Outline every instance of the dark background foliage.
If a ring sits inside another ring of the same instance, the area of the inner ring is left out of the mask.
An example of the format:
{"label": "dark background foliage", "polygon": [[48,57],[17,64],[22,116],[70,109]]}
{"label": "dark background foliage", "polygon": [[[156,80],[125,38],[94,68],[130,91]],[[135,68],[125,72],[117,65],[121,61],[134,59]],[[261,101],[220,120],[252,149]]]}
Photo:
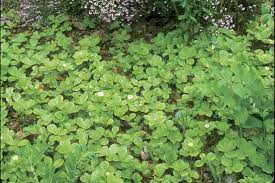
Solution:
{"label": "dark background foliage", "polygon": [[[227,1],[221,0],[171,0],[164,1],[160,0],[141,0],[132,2],[139,2],[135,4],[136,12],[130,20],[125,18],[125,16],[121,16],[116,19],[123,22],[127,21],[131,23],[139,21],[162,20],[160,21],[176,20],[182,23],[187,27],[192,29],[195,27],[202,27],[212,25],[217,25],[221,27],[239,29],[250,20],[252,19],[258,10],[260,3],[264,2],[261,0],[231,0]],[[33,0],[13,1],[1,0],[1,10],[4,12],[12,8],[17,9],[18,13],[21,17],[24,24],[38,20],[40,20],[49,15],[57,15],[61,13],[66,13],[74,17],[77,17],[81,19],[84,17],[91,16],[89,12],[89,7],[93,6],[94,1],[81,0],[77,1],[71,0],[62,0],[64,1],[56,0]],[[101,16],[95,15],[93,16],[97,18]]]}

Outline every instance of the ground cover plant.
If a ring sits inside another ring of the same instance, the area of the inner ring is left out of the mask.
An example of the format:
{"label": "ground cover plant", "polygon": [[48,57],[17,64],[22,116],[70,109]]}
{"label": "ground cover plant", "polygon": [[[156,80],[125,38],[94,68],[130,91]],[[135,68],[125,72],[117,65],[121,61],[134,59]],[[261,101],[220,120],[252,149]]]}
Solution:
{"label": "ground cover plant", "polygon": [[274,35],[273,11],[269,4],[262,4],[259,14],[254,21],[249,22],[244,35],[229,29],[210,27],[190,39],[188,29],[182,29],[181,26],[169,31],[156,33],[148,39],[140,38],[130,25],[121,25],[115,22],[105,30],[98,29],[96,22],[87,18],[76,27],[68,15],[48,16],[46,26],[35,25],[27,29],[18,29],[15,20],[2,22],[1,27],[1,182],[72,183],[81,182],[87,183],[158,182],[172,183],[183,182],[210,182],[271,183],[274,179]]}

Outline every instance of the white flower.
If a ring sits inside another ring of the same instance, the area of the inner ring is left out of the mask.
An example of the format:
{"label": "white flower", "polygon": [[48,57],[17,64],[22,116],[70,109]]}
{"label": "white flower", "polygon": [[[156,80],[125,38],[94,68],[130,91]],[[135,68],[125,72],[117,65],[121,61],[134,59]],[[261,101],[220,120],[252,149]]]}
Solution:
{"label": "white flower", "polygon": [[209,123],[205,124],[205,126],[203,127],[208,128],[211,126],[208,124]]}
{"label": "white flower", "polygon": [[63,67],[67,67],[67,64],[63,64]]}
{"label": "white flower", "polygon": [[189,147],[193,147],[193,143],[191,142],[189,142],[188,145]]}
{"label": "white flower", "polygon": [[140,8],[143,4],[143,1],[137,0],[115,0],[117,1],[103,0],[100,1],[96,0],[90,0],[85,3],[83,7],[88,10],[89,14],[92,15],[96,15],[102,20],[107,21],[105,22],[110,22],[119,18],[123,18],[125,20],[130,21],[134,16],[138,15],[138,5]]}
{"label": "white flower", "polygon": [[98,91],[97,96],[101,96],[100,97],[104,96],[104,92],[102,91],[100,92],[99,93]]}
{"label": "white flower", "polygon": [[266,66],[265,69],[266,70],[268,71],[270,68]]}
{"label": "white flower", "polygon": [[111,174],[108,172],[106,172],[107,177],[109,175]]}
{"label": "white flower", "polygon": [[129,95],[127,96],[128,100],[129,100],[133,99],[133,95]]}
{"label": "white flower", "polygon": [[12,160],[17,161],[19,159],[18,155],[14,155],[13,157],[12,155]]}

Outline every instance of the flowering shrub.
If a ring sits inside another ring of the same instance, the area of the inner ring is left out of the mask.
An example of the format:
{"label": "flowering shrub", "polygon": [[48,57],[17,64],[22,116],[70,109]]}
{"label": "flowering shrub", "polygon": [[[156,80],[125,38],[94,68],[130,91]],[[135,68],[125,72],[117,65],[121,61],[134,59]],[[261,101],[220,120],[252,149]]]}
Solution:
{"label": "flowering shrub", "polygon": [[92,0],[88,0],[84,6],[85,9],[88,9],[88,13],[91,15],[94,15],[105,21],[110,22],[119,19],[119,18],[128,21],[132,20],[133,18],[139,14],[138,10],[139,6],[143,3],[142,0]]}
{"label": "flowering shrub", "polygon": [[[100,21],[110,22],[115,20],[119,20],[129,22],[137,20],[141,17],[149,17],[153,16],[156,18],[164,17],[169,18],[175,18],[177,17],[185,23],[187,27],[194,27],[200,25],[212,25],[230,29],[235,28],[236,25],[241,25],[253,17],[253,15],[256,10],[260,0],[254,0],[250,1],[246,0],[227,1],[217,0],[165,0],[167,1],[159,0],[77,0],[52,0],[48,1],[30,0],[23,0],[21,1],[16,1],[19,16],[23,17],[23,22],[27,23],[32,22],[52,14],[58,15],[63,12],[66,12],[75,15],[92,16],[97,17]],[[8,3],[4,0],[3,0],[3,4]]]}
{"label": "flowering shrub", "polygon": [[[62,8],[62,1],[58,0],[50,0],[46,1],[36,0],[22,0],[18,1],[10,0],[12,1],[2,0],[1,5],[2,12],[7,12],[10,10],[15,10],[16,15],[19,22],[18,23],[20,22],[21,26],[26,26],[34,22],[38,22],[43,20],[48,16],[52,14],[58,15],[59,14],[66,11]],[[1,13],[1,19],[5,18]]]}
{"label": "flowering shrub", "polygon": [[243,27],[242,25],[248,23],[248,20],[251,20],[254,16],[257,9],[262,2],[258,0],[231,0],[227,1],[217,0],[171,0],[176,2],[179,7],[180,11],[179,19],[183,20],[183,21],[189,25],[211,25],[220,27],[228,29],[232,29],[239,25]]}
{"label": "flowering shrub", "polygon": [[136,20],[142,17],[150,16],[151,14],[155,14],[155,16],[171,16],[171,12],[173,12],[173,9],[171,5],[171,1],[167,0],[168,1],[156,0],[111,0],[113,1],[105,0],[83,0],[81,1],[69,0],[64,2],[63,3],[71,13],[76,12],[82,11],[89,15],[97,17],[101,20],[108,22],[119,20],[129,22]]}

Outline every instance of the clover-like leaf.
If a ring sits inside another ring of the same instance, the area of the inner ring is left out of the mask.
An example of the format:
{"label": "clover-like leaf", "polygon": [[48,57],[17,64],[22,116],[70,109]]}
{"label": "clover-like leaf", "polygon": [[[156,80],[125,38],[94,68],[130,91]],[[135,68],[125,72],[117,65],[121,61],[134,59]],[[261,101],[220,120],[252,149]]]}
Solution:
{"label": "clover-like leaf", "polygon": [[160,164],[158,164],[154,167],[154,171],[157,177],[161,177],[164,173],[167,168],[168,168],[166,164],[164,163]]}
{"label": "clover-like leaf", "polygon": [[179,53],[179,57],[182,59],[188,59],[194,57],[196,55],[196,51],[195,48],[191,47],[186,47]]}
{"label": "clover-like leaf", "polygon": [[162,111],[158,111],[156,112],[152,112],[147,115],[144,116],[146,120],[146,123],[151,127],[156,126],[163,123],[166,119],[166,117]]}
{"label": "clover-like leaf", "polygon": [[75,58],[75,63],[78,65],[82,64],[84,61],[88,61],[90,58],[90,56],[87,50],[79,50],[81,51],[76,51],[73,56],[74,60]]}
{"label": "clover-like leaf", "polygon": [[217,149],[220,151],[225,152],[229,152],[233,150],[234,150],[237,145],[234,139],[225,138],[219,142],[217,146]]}
{"label": "clover-like leaf", "polygon": [[62,154],[68,154],[73,151],[73,146],[70,141],[71,140],[63,140],[63,142],[62,140],[56,148],[57,151]]}

